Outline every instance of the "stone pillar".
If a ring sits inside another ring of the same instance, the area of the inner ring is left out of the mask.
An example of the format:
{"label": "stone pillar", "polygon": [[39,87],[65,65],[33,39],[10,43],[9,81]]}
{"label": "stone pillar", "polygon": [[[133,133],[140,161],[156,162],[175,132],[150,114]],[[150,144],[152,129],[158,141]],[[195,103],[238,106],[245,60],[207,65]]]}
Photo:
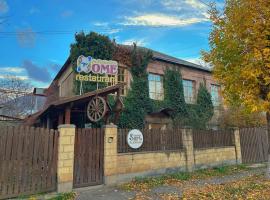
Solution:
{"label": "stone pillar", "polygon": [[183,147],[186,153],[186,168],[188,172],[192,172],[194,169],[195,168],[194,163],[194,155],[193,142],[192,129],[190,128],[184,128],[186,129],[182,129],[182,135]]}
{"label": "stone pillar", "polygon": [[58,127],[59,135],[58,150],[58,154],[57,175],[57,192],[59,193],[68,192],[72,191],[73,185],[73,175],[74,155],[74,150],[75,130],[75,125],[66,124],[64,125],[59,125]]}
{"label": "stone pillar", "polygon": [[117,167],[117,126],[112,124],[108,125],[105,125],[104,128],[104,183],[107,184],[114,184],[116,183]]}
{"label": "stone pillar", "polygon": [[235,150],[236,160],[237,164],[242,164],[241,148],[240,139],[240,132],[238,128],[235,128],[234,131],[234,140]]}

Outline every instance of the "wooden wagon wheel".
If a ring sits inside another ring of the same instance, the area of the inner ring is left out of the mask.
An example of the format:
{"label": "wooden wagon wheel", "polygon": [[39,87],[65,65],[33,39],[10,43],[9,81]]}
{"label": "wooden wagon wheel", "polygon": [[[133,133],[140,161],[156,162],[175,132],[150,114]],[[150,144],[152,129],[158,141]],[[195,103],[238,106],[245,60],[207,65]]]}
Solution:
{"label": "wooden wagon wheel", "polygon": [[107,107],[105,99],[101,97],[97,96],[90,100],[89,104],[88,102],[87,111],[87,115],[91,122],[96,122],[102,119],[105,115],[107,111]]}

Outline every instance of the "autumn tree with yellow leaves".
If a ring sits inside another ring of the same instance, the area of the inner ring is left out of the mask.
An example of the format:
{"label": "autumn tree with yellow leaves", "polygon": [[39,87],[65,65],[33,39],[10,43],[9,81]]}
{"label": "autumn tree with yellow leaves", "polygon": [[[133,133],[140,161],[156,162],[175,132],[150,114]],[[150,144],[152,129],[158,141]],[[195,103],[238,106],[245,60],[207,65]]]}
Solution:
{"label": "autumn tree with yellow leaves", "polygon": [[[218,11],[214,5],[211,6],[210,13],[210,17],[213,24],[209,39],[210,47],[210,52],[203,52],[204,60],[210,63],[213,67],[214,75],[223,87],[223,94],[226,101],[233,105],[245,107],[247,111],[254,112],[266,112],[267,118],[269,142],[270,140],[270,54],[270,0],[227,0],[223,11]],[[270,179],[270,165],[268,165],[267,175]],[[270,156],[269,156],[269,163],[270,163]],[[270,148],[269,149],[269,154],[270,155]]]}

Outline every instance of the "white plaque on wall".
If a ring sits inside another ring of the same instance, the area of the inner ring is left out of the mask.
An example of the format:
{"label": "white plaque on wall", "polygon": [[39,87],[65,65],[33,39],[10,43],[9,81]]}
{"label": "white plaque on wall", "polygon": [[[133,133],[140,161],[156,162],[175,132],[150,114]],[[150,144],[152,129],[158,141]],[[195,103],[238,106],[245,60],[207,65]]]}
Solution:
{"label": "white plaque on wall", "polygon": [[141,147],[143,143],[143,135],[141,131],[137,129],[132,129],[134,130],[130,130],[128,133],[127,138],[127,142],[129,146],[130,147],[134,149],[137,149]]}

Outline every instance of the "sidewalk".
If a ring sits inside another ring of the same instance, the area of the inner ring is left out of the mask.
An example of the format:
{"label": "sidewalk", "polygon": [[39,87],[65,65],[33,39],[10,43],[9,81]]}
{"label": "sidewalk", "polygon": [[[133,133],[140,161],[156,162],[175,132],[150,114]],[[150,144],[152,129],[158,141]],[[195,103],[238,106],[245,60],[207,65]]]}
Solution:
{"label": "sidewalk", "polygon": [[116,187],[101,186],[88,189],[87,190],[81,189],[78,190],[76,200],[115,200],[138,199],[152,199],[156,200],[161,199],[161,195],[169,195],[173,194],[179,197],[182,197],[183,191],[187,189],[192,188],[200,187],[211,184],[212,185],[223,184],[235,181],[237,181],[250,176],[264,173],[265,168],[255,168],[248,171],[241,172],[236,174],[200,180],[191,180],[187,182],[181,186],[167,185],[163,185],[153,188],[148,191],[144,192],[138,191],[125,191]]}

